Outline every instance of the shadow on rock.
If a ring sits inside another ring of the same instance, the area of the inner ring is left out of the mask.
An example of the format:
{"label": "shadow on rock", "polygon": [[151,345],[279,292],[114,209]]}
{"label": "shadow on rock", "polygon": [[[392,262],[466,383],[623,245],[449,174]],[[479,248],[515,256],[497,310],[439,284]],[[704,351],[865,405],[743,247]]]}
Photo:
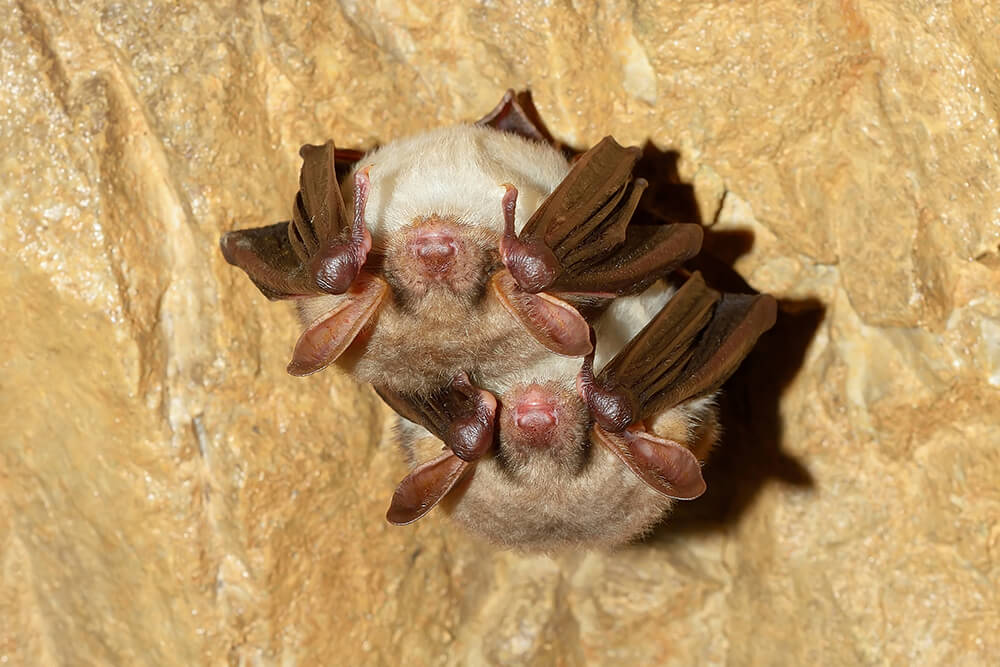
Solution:
{"label": "shadow on rock", "polygon": [[[720,414],[723,430],[720,444],[713,452],[705,469],[707,493],[694,502],[679,502],[672,515],[646,542],[662,542],[689,533],[725,528],[738,520],[765,484],[774,481],[808,489],[814,485],[812,476],[803,464],[783,451],[783,431],[779,411],[781,396],[801,368],[807,349],[824,317],[825,307],[817,300],[795,301],[780,301],[776,325],[761,338],[756,347],[725,386],[720,401]],[[650,182],[640,207],[653,218],[664,221],[702,223],[692,185],[681,182],[677,167],[679,155],[676,151],[659,149],[648,142],[635,172]],[[686,265],[687,269],[701,271],[708,284],[722,291],[749,293],[755,292],[732,267],[737,259],[752,249],[754,238],[749,230],[714,231],[707,227],[701,254]]]}
{"label": "shadow on rock", "polygon": [[723,432],[720,444],[713,452],[704,470],[708,491],[693,503],[679,502],[670,518],[655,532],[649,541],[662,542],[687,533],[721,529],[736,523],[766,483],[775,481],[797,487],[811,488],[814,484],[813,477],[803,464],[783,451],[783,430],[779,410],[781,396],[801,368],[807,349],[824,316],[824,309],[818,301],[780,301],[776,325],[760,339],[754,350],[725,385],[720,403]]}

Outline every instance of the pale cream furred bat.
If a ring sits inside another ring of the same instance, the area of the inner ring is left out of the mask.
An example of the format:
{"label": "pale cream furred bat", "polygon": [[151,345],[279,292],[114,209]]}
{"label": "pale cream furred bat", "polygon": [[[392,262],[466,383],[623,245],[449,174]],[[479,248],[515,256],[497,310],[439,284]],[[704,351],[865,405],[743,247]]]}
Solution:
{"label": "pale cream furred bat", "polygon": [[596,353],[585,361],[549,356],[476,389],[463,377],[449,389],[421,402],[378,387],[380,393],[406,420],[401,420],[400,435],[412,473],[399,485],[386,518],[403,525],[419,519],[438,503],[459,525],[497,545],[531,551],[552,551],[583,547],[613,547],[641,536],[664,517],[675,499],[693,499],[706,490],[700,466],[720,434],[713,394],[775,320],[775,302],[770,296],[723,295],[708,289],[697,273],[676,292],[661,281],[639,295],[618,299],[595,321]]}
{"label": "pale cream furred bat", "polygon": [[[555,353],[578,358],[592,350],[586,316],[614,297],[639,291],[698,252],[702,234],[697,224],[629,225],[646,182],[631,178],[639,148],[621,148],[610,136],[570,164],[525,116],[510,92],[496,110],[476,124],[437,129],[391,143],[363,155],[336,151],[332,144],[302,147],[303,168],[291,222],[227,233],[220,242],[226,260],[243,269],[269,299],[295,299],[305,329],[293,351],[289,372],[298,376],[313,373],[335,361],[360,379],[404,393],[429,394],[464,370],[477,381],[498,377]],[[336,170],[339,162],[353,162],[349,175],[339,183]]]}

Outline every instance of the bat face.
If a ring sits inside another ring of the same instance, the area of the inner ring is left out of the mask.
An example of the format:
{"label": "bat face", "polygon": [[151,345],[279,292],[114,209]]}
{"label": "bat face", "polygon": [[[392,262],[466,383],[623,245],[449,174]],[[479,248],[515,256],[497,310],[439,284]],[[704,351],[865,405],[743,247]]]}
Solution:
{"label": "bat face", "polygon": [[[485,386],[499,397],[496,453],[482,461],[442,502],[443,509],[468,530],[498,545],[534,551],[554,551],[579,545],[610,547],[636,538],[660,520],[673,503],[672,499],[652,489],[633,473],[613,453],[592,439],[593,420],[577,387],[581,361],[549,355]],[[595,366],[600,368],[632,338],[668,300],[673,291],[660,282],[641,295],[616,300],[595,323],[597,343]],[[705,457],[717,435],[715,404],[709,396],[662,412],[649,421],[652,433],[690,448],[700,460]],[[420,429],[403,429],[405,444],[412,463],[433,457],[441,449],[441,442]]]}
{"label": "bat face", "polygon": [[[444,510],[467,530],[503,547],[550,552],[573,547],[613,547],[640,537],[662,519],[675,501],[649,487],[627,469],[616,456],[590,439],[584,421],[582,437],[550,441],[551,451],[530,453],[519,457],[508,455],[511,449],[520,446],[518,434],[505,433],[504,424],[500,426],[501,453],[478,464],[464,487],[458,488],[441,503]],[[714,442],[717,430],[715,409],[711,400],[704,400],[662,414],[652,429],[657,435],[687,445],[703,457]],[[434,442],[417,443],[424,448],[441,447],[434,437],[427,439]],[[567,459],[555,455],[557,451],[565,457],[567,448],[573,449]]]}
{"label": "bat face", "polygon": [[[502,267],[499,251],[504,228],[502,201],[505,182],[514,184],[519,194],[514,226],[519,229],[549,193],[559,185],[570,167],[556,149],[485,127],[460,126],[436,130],[389,144],[365,155],[356,165],[353,173],[366,169],[369,181],[364,221],[373,241],[368,261],[380,267],[379,274],[390,289],[365,337],[347,350],[339,362],[362,381],[391,386],[400,391],[420,393],[445,385],[459,370],[492,378],[549,353],[504,308],[488,287],[489,278]],[[323,295],[297,301],[300,318],[306,326],[337,307],[347,296]],[[355,212],[350,190],[353,177],[345,179],[343,188],[349,216]]]}

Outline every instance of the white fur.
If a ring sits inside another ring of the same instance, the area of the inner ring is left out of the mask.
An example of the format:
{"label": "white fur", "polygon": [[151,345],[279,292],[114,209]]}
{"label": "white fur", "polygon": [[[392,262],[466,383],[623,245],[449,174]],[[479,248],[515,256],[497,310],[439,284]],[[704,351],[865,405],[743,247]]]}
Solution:
{"label": "white fur", "polygon": [[[434,215],[457,218],[460,223],[487,227],[499,235],[503,230],[501,200],[505,192],[503,183],[512,183],[518,190],[515,227],[519,231],[541,203],[567,175],[570,166],[557,149],[490,128],[470,125],[458,125],[429,131],[392,142],[365,155],[355,166],[355,171],[370,165],[369,175],[371,186],[366,209],[366,223],[376,245],[394,232],[418,219]],[[346,178],[343,185],[344,196],[353,217],[353,178]]]}
{"label": "white fur", "polygon": [[[677,290],[662,280],[657,282],[638,295],[622,297],[614,300],[593,324],[597,339],[594,366],[595,375],[659,312]],[[573,389],[582,364],[582,359],[565,357],[549,353],[533,364],[520,367],[510,373],[498,378],[475,378],[480,386],[500,396],[516,385],[537,382],[556,382],[568,389]]]}
{"label": "white fur", "polygon": [[676,291],[673,287],[661,280],[656,282],[639,295],[615,299],[593,325],[597,339],[594,364],[595,372],[598,372],[660,311]]}

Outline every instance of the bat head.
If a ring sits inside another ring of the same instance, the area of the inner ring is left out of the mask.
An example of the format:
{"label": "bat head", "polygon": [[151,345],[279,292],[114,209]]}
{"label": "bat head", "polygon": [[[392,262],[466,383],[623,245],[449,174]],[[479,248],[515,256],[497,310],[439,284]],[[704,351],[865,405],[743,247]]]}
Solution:
{"label": "bat head", "polygon": [[[491,274],[501,266],[499,251],[504,230],[503,183],[515,181],[527,206],[518,214],[525,218],[564,179],[569,165],[556,149],[489,128],[462,125],[430,131],[394,141],[364,156],[355,169],[371,164],[366,220],[373,239],[373,251],[383,257],[384,275],[402,302],[417,311],[424,296],[442,292],[471,305],[485,296],[484,285]],[[343,187],[346,200],[350,198],[346,178]]]}
{"label": "bat head", "polygon": [[[589,421],[576,425],[574,432],[584,431],[576,440],[542,442],[536,429],[510,433],[502,407],[498,423],[500,447],[496,454],[480,461],[471,474],[442,500],[441,508],[468,531],[500,546],[527,551],[555,552],[572,548],[610,548],[643,536],[673,506],[674,500],[653,488],[626,465],[611,449],[595,442],[587,428]],[[717,436],[715,405],[708,400],[688,404],[663,413],[654,428],[672,439],[683,442],[701,454],[706,453]],[[547,429],[551,407],[545,407],[534,419]],[[520,396],[534,402],[531,389],[525,387]],[[555,453],[561,451],[564,459],[561,463]]]}
{"label": "bat head", "polygon": [[558,473],[578,471],[584,461],[586,437],[589,420],[585,404],[572,388],[556,381],[541,381],[519,382],[504,392],[500,400],[498,454],[515,472],[527,467],[546,468]]}
{"label": "bat head", "polygon": [[419,217],[400,229],[398,233],[386,240],[384,270],[386,278],[404,303],[418,302],[432,294],[433,300],[452,299],[462,304],[473,304],[483,297],[485,281],[497,264],[496,240],[489,231],[477,226],[464,224],[455,218],[434,214]]}

